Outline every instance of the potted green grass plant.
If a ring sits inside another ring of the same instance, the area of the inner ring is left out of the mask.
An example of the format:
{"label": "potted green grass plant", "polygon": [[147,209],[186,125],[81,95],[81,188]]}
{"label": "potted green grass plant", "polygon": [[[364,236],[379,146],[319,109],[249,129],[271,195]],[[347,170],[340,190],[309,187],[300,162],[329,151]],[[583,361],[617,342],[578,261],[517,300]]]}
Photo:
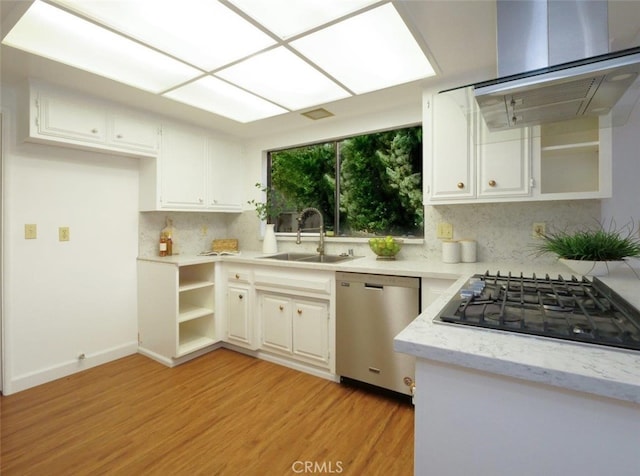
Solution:
{"label": "potted green grass plant", "polygon": [[635,223],[631,222],[620,229],[616,229],[614,224],[606,230],[601,224],[598,228],[588,229],[582,229],[575,231],[555,231],[542,236],[542,241],[536,248],[538,254],[552,253],[558,256],[559,260],[575,272],[582,275],[604,275],[624,262],[625,258],[634,257],[640,257],[640,240]]}

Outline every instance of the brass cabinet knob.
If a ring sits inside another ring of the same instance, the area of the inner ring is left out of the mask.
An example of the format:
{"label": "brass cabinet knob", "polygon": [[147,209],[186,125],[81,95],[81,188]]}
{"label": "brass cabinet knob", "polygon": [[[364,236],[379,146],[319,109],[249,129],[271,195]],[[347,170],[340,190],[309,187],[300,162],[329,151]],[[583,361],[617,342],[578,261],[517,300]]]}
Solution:
{"label": "brass cabinet knob", "polygon": [[242,300],[243,299],[243,295],[241,294],[237,296],[240,298],[238,299]]}
{"label": "brass cabinet knob", "polygon": [[496,181],[494,180],[490,180],[488,183],[490,187],[495,187],[496,185]]}
{"label": "brass cabinet knob", "polygon": [[464,187],[464,183],[462,182],[458,182],[457,187],[459,189],[463,189]]}
{"label": "brass cabinet knob", "polygon": [[298,309],[297,312],[300,316],[301,315],[303,311],[301,310],[303,309]]}
{"label": "brass cabinet knob", "polygon": [[239,279],[240,277],[240,275],[236,273],[235,276],[236,279]]}
{"label": "brass cabinet knob", "polygon": [[279,309],[281,312],[284,308],[284,306],[283,305],[279,305]]}

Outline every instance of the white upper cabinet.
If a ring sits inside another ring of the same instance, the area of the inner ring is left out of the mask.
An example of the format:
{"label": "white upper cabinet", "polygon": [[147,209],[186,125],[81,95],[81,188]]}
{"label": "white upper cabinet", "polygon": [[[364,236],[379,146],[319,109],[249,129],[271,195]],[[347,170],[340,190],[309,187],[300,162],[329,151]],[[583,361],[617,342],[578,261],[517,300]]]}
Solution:
{"label": "white upper cabinet", "polygon": [[206,130],[182,124],[165,122],[162,127],[160,152],[157,159],[143,159],[140,166],[140,207],[141,211],[160,210],[242,212],[242,189],[240,181],[243,176],[241,168],[242,152],[240,143],[215,137]]}
{"label": "white upper cabinet", "polygon": [[530,156],[531,144],[529,128],[523,128],[497,132],[490,132],[481,117],[477,115],[478,139],[476,146],[477,156],[477,198],[510,198],[516,196],[528,196],[530,183]]}
{"label": "white upper cabinet", "polygon": [[209,190],[207,197],[207,208],[215,211],[242,212],[242,185],[241,181],[245,174],[242,169],[242,149],[240,144],[222,140],[218,138],[210,137],[208,142]]}
{"label": "white upper cabinet", "polygon": [[160,170],[160,207],[168,209],[205,209],[205,203],[207,191],[207,137],[203,132],[193,129],[174,125],[163,127],[161,152],[157,162]]}
{"label": "white upper cabinet", "polygon": [[430,201],[471,199],[475,197],[475,150],[474,129],[472,116],[466,113],[469,107],[469,98],[464,90],[458,90],[446,95],[435,94],[424,99],[424,136],[423,144],[426,163],[424,169],[426,190],[424,195]]}
{"label": "white upper cabinet", "polygon": [[612,195],[612,125],[611,114],[599,117],[589,117],[541,125],[534,128],[534,173],[539,179],[540,185],[535,192],[540,199],[577,199],[606,198]]}
{"label": "white upper cabinet", "polygon": [[425,202],[432,204],[509,201],[517,197],[527,197],[530,192],[530,139],[528,129],[499,132],[489,132],[476,108],[472,90],[465,88],[425,97],[425,121],[426,127],[424,145],[426,183]]}
{"label": "white upper cabinet", "polygon": [[29,102],[25,139],[30,141],[116,154],[143,157],[147,156],[152,157],[158,153],[160,124],[150,116],[114,106],[109,103],[79,95],[65,90],[37,84],[30,84],[26,95]]}
{"label": "white upper cabinet", "polygon": [[476,105],[471,87],[438,94],[424,93],[424,163],[425,203],[435,205],[442,204],[581,199],[603,198],[611,195],[611,121],[610,116],[577,119],[539,126],[490,132]]}
{"label": "white upper cabinet", "polygon": [[150,122],[146,116],[136,115],[118,111],[110,114],[110,120],[108,129],[110,142],[120,147],[138,151],[152,155],[156,155],[159,150],[160,141],[159,134],[159,124],[155,122]]}

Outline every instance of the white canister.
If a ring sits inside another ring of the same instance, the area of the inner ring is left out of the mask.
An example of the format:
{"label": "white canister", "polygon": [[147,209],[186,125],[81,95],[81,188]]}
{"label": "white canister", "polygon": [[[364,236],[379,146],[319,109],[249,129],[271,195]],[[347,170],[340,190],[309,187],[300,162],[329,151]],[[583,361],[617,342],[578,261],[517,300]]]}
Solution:
{"label": "white canister", "polygon": [[461,252],[461,261],[465,263],[473,263],[477,261],[477,242],[473,240],[460,240]]}
{"label": "white canister", "polygon": [[442,241],[442,261],[445,263],[459,263],[461,258],[461,249],[459,241]]}

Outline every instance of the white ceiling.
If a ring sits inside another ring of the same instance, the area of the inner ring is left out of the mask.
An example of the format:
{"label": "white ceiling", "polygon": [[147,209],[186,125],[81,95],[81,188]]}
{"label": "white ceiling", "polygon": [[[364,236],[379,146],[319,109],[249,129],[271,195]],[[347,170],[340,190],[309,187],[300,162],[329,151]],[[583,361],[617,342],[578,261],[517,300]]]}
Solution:
{"label": "white ceiling", "polygon": [[[411,29],[428,52],[428,56],[437,73],[435,77],[322,105],[338,118],[346,118],[388,109],[396,105],[420,102],[423,87],[446,88],[496,77],[496,27],[495,0],[401,0],[394,2]],[[218,130],[240,137],[255,137],[309,126],[312,121],[296,112],[246,124],[240,123],[164,98],[70,67],[2,45],[0,50],[2,83],[15,83],[33,77],[132,106]],[[609,30],[612,50],[623,49],[640,44],[640,0],[617,0],[609,2]],[[25,1],[0,0],[0,16],[4,33],[14,8],[24,8]]]}

